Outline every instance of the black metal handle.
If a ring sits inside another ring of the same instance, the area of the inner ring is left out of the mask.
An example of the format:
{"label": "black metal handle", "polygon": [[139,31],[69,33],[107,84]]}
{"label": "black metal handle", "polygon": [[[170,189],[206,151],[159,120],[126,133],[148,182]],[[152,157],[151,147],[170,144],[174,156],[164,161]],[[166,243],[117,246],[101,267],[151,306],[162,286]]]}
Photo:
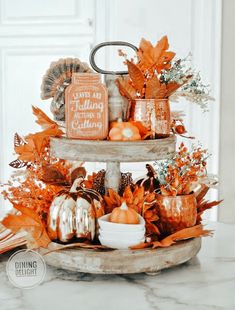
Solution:
{"label": "black metal handle", "polygon": [[128,71],[109,71],[101,69],[96,65],[95,60],[95,55],[100,48],[107,46],[126,46],[132,48],[136,53],[138,50],[138,48],[134,45],[128,42],[120,41],[111,41],[107,42],[104,42],[97,45],[91,50],[90,57],[89,56],[90,63],[93,69],[98,72],[102,74],[107,74],[120,75],[124,75],[128,74]]}

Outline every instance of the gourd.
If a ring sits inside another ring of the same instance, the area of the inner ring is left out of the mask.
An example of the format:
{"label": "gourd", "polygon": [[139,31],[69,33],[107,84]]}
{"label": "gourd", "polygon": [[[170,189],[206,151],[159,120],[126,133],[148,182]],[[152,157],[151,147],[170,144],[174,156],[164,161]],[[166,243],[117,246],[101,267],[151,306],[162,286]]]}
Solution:
{"label": "gourd", "polygon": [[121,206],[119,207],[114,208],[111,214],[110,215],[109,221],[114,223],[129,224],[139,224],[139,216],[137,212],[133,209],[128,207],[126,204],[126,202],[122,202]]}
{"label": "gourd", "polygon": [[140,140],[141,138],[141,136],[138,128],[129,122],[123,122],[119,120],[120,121],[114,122],[112,123],[111,128],[109,132],[109,139],[115,141],[127,141]]}
{"label": "gourd", "polygon": [[146,191],[151,192],[156,191],[160,189],[160,183],[157,177],[157,174],[153,167],[149,164],[146,164],[146,166],[147,172],[146,177],[142,177],[135,180],[135,184],[136,184],[139,186],[143,186],[145,190]]}
{"label": "gourd", "polygon": [[87,189],[81,186],[84,180],[84,177],[79,177],[74,182],[69,192],[65,190],[59,193],[54,199],[50,207],[47,220],[48,234],[51,240],[57,240],[63,242],[68,242],[75,238],[82,238],[90,240],[94,240],[96,233],[96,218],[104,215],[104,205],[102,196],[96,191],[92,189]]}

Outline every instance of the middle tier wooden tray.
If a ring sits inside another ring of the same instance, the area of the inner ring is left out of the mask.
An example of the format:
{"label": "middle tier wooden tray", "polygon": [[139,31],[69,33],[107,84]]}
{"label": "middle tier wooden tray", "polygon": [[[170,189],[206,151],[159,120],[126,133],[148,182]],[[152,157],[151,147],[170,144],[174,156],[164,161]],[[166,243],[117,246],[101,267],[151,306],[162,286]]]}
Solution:
{"label": "middle tier wooden tray", "polygon": [[176,138],[173,135],[168,138],[149,140],[134,141],[126,142],[87,140],[82,140],[63,138],[51,138],[51,155],[60,158],[71,160],[78,160],[90,162],[138,162],[151,161],[170,158],[174,155],[175,151]]}
{"label": "middle tier wooden tray", "polygon": [[99,162],[106,162],[105,185],[106,189],[111,188],[118,192],[121,177],[120,166],[120,162],[142,162],[159,160],[172,158],[175,153],[176,137],[173,135],[169,137],[161,139],[147,140],[125,142],[88,140],[82,140],[63,138],[51,138],[50,149],[51,155],[60,158],[68,160],[76,161]]}

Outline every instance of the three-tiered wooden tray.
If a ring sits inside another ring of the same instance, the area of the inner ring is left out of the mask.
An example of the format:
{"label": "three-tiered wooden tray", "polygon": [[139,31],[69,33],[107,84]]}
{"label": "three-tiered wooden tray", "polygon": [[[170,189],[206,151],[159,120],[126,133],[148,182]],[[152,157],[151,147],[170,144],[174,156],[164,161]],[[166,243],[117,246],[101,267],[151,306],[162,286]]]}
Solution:
{"label": "three-tiered wooden tray", "polygon": [[[50,253],[44,256],[45,259],[48,264],[56,267],[74,271],[98,274],[118,274],[139,273],[144,272],[150,274],[154,274],[160,270],[181,264],[189,260],[199,252],[201,245],[201,238],[196,238],[180,242],[168,248],[137,250],[116,250],[104,252],[92,250],[76,249],[64,249],[60,251]],[[117,190],[121,174],[120,167],[120,162],[141,162],[158,160],[170,158],[174,155],[176,140],[174,136],[162,139],[125,142],[76,140],[64,138],[51,138],[51,155],[60,158],[71,160],[76,160],[90,162],[106,162],[105,187]],[[55,244],[51,243],[49,249],[53,250]],[[40,250],[43,254],[49,250]]]}

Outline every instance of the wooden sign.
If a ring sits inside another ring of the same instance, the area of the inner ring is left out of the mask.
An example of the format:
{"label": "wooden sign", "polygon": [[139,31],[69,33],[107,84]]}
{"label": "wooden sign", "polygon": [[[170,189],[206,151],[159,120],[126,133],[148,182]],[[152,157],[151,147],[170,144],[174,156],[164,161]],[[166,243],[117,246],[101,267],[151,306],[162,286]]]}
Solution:
{"label": "wooden sign", "polygon": [[71,138],[87,140],[102,140],[106,138],[108,134],[108,97],[106,87],[101,82],[101,77],[99,74],[87,73],[74,73],[72,77],[72,84],[68,86],[65,92],[66,116],[66,127],[67,137]]}

